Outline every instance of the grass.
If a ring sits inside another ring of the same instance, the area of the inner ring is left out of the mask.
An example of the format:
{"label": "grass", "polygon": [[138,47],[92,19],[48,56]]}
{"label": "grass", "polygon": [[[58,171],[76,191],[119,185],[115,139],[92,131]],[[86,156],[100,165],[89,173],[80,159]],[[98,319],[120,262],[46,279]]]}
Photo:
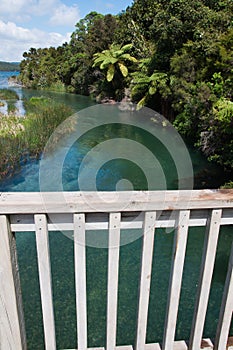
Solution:
{"label": "grass", "polygon": [[8,114],[12,114],[16,112],[17,110],[17,108],[15,104],[11,102],[8,101],[7,108]]}
{"label": "grass", "polygon": [[7,89],[0,89],[0,107],[2,107],[6,105],[7,103],[7,110],[8,114],[12,115],[16,112],[17,108],[15,104],[16,100],[20,99],[19,98],[18,94],[15,91]]}
{"label": "grass", "polygon": [[7,89],[0,89],[0,100],[6,100],[4,101],[11,100],[18,100],[19,98],[18,94],[15,91]]}
{"label": "grass", "polygon": [[0,115],[0,147],[1,151],[0,164],[0,179],[14,175],[15,170],[19,168],[22,161],[35,157],[39,158],[49,138],[58,125],[73,113],[72,109],[66,105],[57,103],[52,100],[43,98],[37,98],[33,97],[27,102],[27,114],[25,117],[9,116]]}

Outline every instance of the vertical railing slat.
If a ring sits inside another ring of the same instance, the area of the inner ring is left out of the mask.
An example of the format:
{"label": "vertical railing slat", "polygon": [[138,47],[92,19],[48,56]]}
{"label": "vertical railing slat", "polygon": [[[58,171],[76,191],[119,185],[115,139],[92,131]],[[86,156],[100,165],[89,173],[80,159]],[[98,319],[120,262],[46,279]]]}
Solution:
{"label": "vertical railing slat", "polygon": [[232,317],[233,309],[233,243],[232,245],[231,252],[229,262],[228,270],[225,284],[221,307],[220,312],[219,320],[217,329],[214,349],[219,350],[225,349],[226,347],[229,334],[229,331]]}
{"label": "vertical railing slat", "polygon": [[166,315],[164,333],[162,350],[168,350],[173,349],[174,345],[174,341],[178,309],[182,279],[186,248],[188,233],[188,227],[189,223],[190,211],[188,210],[179,211],[179,215],[175,232],[174,239],[172,261],[171,272],[169,286],[168,296],[167,311]]}
{"label": "vertical railing slat", "polygon": [[86,243],[85,234],[85,214],[74,214],[74,245],[75,267],[75,273],[76,295],[76,305],[77,323],[78,349],[83,350],[87,348],[87,311],[86,288],[86,250],[85,241]]}
{"label": "vertical railing slat", "polygon": [[56,350],[56,342],[55,327],[53,305],[52,289],[51,270],[50,260],[49,243],[47,220],[45,214],[34,214],[36,236],[36,240],[38,263],[39,277],[42,309],[44,329],[45,341],[45,350]]}
{"label": "vertical railing slat", "polygon": [[22,350],[26,349],[26,338],[23,314],[21,293],[17,261],[16,245],[15,238],[11,232],[9,223],[7,217],[4,215],[0,215],[0,236],[1,240],[0,245],[0,349],[15,350]]}
{"label": "vertical railing slat", "polygon": [[212,210],[211,216],[208,220],[206,230],[203,252],[201,267],[201,271],[200,276],[196,302],[193,320],[189,345],[189,350],[195,350],[200,348],[204,325],[208,303],[209,294],[214,266],[216,252],[218,239],[219,234],[222,211],[221,209]]}
{"label": "vertical railing slat", "polygon": [[142,251],[141,274],[139,295],[138,316],[137,325],[137,329],[136,350],[144,349],[146,341],[147,319],[148,315],[148,311],[150,291],[151,277],[153,256],[154,240],[155,230],[156,216],[156,212],[145,212],[145,216],[143,228],[143,244]]}
{"label": "vertical railing slat", "polygon": [[109,213],[109,231],[108,254],[108,283],[107,306],[107,333],[106,350],[115,350],[116,344],[117,320],[118,283],[119,265],[120,236],[121,213]]}

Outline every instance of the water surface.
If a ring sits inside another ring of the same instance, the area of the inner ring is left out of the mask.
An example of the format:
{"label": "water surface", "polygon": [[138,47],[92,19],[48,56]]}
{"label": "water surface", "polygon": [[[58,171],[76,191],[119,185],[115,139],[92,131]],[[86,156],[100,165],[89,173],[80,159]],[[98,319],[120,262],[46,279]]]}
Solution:
{"label": "water surface", "polygon": [[[95,128],[72,144],[64,160],[62,172],[62,186],[65,191],[78,191],[80,187],[77,180],[84,158],[94,149],[95,159],[115,153],[114,145],[105,149],[106,155],[99,151],[95,147],[115,138],[129,138],[141,144],[155,155],[164,172],[167,189],[177,189],[179,181],[176,169],[167,149],[145,131],[131,126],[123,125],[119,123]],[[73,241],[58,231],[49,233],[50,244],[57,343],[57,348],[76,348],[76,335],[73,248]],[[135,338],[138,290],[142,242],[140,230],[134,230],[129,233],[134,237],[129,244],[122,245],[120,251],[119,294],[117,340],[118,345],[133,344]],[[17,233],[17,245],[25,313],[28,344],[28,350],[40,350],[44,348],[42,321],[36,254],[35,235],[30,233]],[[105,248],[100,249],[90,245],[87,248],[88,330],[88,347],[104,346],[106,333],[107,263],[108,254]],[[170,267],[174,232],[167,233],[163,230],[156,230],[155,239],[151,290],[148,323],[147,342],[162,341]],[[198,281],[205,228],[191,228],[189,232],[187,251],[176,335],[176,339],[189,339],[190,330]],[[107,160],[98,170],[96,180],[97,190],[116,190],[117,184],[121,183],[121,190],[128,189],[129,184],[136,190],[148,190],[148,182],[144,171],[150,172],[150,167],[142,169],[130,159],[119,158]],[[232,227],[225,227],[221,230],[204,335],[210,337],[215,335],[220,304],[225,279],[230,248],[232,240]],[[0,183],[0,191],[40,191],[39,161],[35,160],[24,164],[15,176]],[[197,188],[216,187],[219,169],[209,165],[201,154],[191,147],[187,146],[191,156]],[[77,111],[95,104],[89,98],[70,94],[45,92],[15,88],[21,99],[33,96],[47,96],[70,105]],[[88,191],[90,180],[97,173],[92,161],[85,163],[86,185]],[[92,243],[100,234],[107,243],[107,231],[99,232],[90,231],[87,238]],[[127,240],[128,230],[121,230],[121,242]],[[118,151],[125,155],[124,144],[119,143]],[[60,149],[55,149],[54,159],[59,156]],[[48,189],[52,181],[48,176],[47,185]],[[138,158],[143,158],[143,153],[137,153]],[[156,178],[156,170],[151,167],[153,174]],[[128,112],[124,112],[124,121]],[[106,119],[110,116],[106,111]],[[144,123],[151,123],[149,119]],[[159,185],[153,189],[160,189]]]}

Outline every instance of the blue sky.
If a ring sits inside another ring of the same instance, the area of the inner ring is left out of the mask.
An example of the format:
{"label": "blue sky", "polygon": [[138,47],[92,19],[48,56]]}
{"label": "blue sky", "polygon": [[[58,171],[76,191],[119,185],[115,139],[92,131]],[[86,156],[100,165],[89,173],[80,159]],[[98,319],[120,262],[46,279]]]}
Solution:
{"label": "blue sky", "polygon": [[80,0],[76,1],[68,0],[0,0],[0,61],[21,61],[23,52],[27,51],[32,47],[44,47],[57,46],[69,40],[71,34],[74,30],[77,22],[91,11],[96,11],[103,14],[111,13],[116,14],[126,9],[134,0]]}

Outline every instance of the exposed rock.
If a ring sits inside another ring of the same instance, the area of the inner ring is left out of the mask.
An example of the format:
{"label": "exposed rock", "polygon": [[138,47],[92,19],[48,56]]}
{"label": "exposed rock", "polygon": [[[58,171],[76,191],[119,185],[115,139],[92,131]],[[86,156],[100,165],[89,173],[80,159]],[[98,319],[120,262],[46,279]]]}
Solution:
{"label": "exposed rock", "polygon": [[8,85],[12,87],[21,87],[23,86],[22,83],[18,77],[19,76],[12,75],[14,76],[9,77],[8,80]]}
{"label": "exposed rock", "polygon": [[106,97],[101,100],[101,104],[116,104],[116,102],[113,98],[109,97],[110,98]]}

